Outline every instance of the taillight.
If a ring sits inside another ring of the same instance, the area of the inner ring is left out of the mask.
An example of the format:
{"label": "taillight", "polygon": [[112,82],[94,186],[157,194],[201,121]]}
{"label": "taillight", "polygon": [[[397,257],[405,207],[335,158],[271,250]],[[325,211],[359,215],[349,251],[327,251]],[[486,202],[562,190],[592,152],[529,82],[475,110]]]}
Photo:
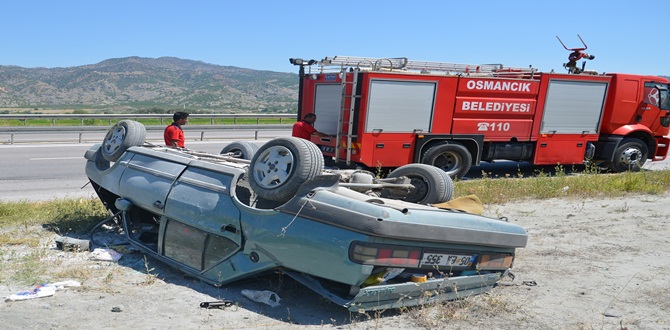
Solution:
{"label": "taillight", "polygon": [[376,244],[361,242],[355,242],[350,245],[349,256],[351,261],[362,264],[380,266],[386,266],[408,268],[414,268],[418,267],[421,256],[421,248],[382,244]]}
{"label": "taillight", "polygon": [[480,255],[480,259],[477,265],[477,269],[482,270],[500,270],[504,269],[511,268],[513,260],[513,256],[511,254],[491,253],[484,253]]}

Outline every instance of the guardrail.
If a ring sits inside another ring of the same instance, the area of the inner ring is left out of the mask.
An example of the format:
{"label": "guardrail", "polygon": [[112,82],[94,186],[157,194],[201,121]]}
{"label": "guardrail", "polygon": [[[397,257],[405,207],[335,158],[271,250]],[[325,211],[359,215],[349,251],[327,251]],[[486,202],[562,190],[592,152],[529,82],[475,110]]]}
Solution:
{"label": "guardrail", "polygon": [[[82,134],[89,132],[105,132],[109,130],[111,126],[24,126],[0,127],[0,134],[10,134],[9,144],[14,144],[14,134],[35,134],[55,132],[60,133],[69,133],[78,134],[78,142],[82,144]],[[206,132],[239,131],[254,131],[254,139],[257,140],[259,131],[268,130],[290,130],[293,124],[279,124],[255,125],[240,124],[236,125],[187,125],[183,126],[184,132],[200,132],[200,141],[204,140]],[[145,127],[148,132],[154,131],[163,131],[166,127],[162,125],[150,125]]]}
{"label": "guardrail", "polygon": [[[59,114],[55,115],[33,114],[0,114],[0,120],[16,120],[23,121],[23,126],[0,126],[0,134],[9,134],[9,143],[14,144],[16,134],[30,134],[49,133],[78,134],[78,142],[82,144],[82,137],[84,133],[99,133],[106,132],[115,123],[119,120],[126,119],[136,120],[143,119],[160,119],[160,125],[145,125],[148,132],[163,131],[168,123],[172,121],[172,114]],[[291,124],[283,124],[284,120],[294,116],[289,114],[190,114],[188,118],[210,118],[210,125],[186,125],[182,128],[187,132],[200,132],[200,141],[204,140],[205,132],[242,131],[254,131],[254,139],[258,139],[258,131],[269,130],[289,130],[296,119],[291,118]],[[81,122],[81,126],[56,125],[57,120],[78,118]],[[108,119],[110,126],[88,125],[83,124],[88,119]],[[52,122],[52,126],[28,126],[28,120],[43,120],[49,118]],[[233,119],[233,124],[213,124],[215,120],[220,118]],[[261,124],[260,120],[270,118],[279,120],[279,124]],[[257,124],[237,124],[238,119],[250,120],[255,119]]]}

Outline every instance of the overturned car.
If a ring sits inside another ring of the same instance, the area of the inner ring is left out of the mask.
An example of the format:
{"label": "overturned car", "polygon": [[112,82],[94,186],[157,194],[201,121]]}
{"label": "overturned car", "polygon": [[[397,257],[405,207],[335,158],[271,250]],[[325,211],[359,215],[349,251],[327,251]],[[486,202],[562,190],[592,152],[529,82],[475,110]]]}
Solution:
{"label": "overturned car", "polygon": [[259,147],[243,142],[235,142],[218,154],[207,153],[145,144],[145,127],[138,122],[123,120],[110,129],[102,143],[95,145],[86,152],[86,173],[99,197],[109,211],[117,216],[127,239],[140,250],[190,275],[217,286],[267,272],[280,271],[335,303],[354,311],[396,308],[454,299],[488,291],[511,269],[516,249],[526,246],[527,236],[525,230],[519,226],[500,220],[460,211],[430,206],[451,199],[453,192],[452,179],[435,167],[419,164],[409,164],[396,170],[383,180],[364,170],[344,170],[324,169],[321,151],[311,142],[296,138],[276,138]]}

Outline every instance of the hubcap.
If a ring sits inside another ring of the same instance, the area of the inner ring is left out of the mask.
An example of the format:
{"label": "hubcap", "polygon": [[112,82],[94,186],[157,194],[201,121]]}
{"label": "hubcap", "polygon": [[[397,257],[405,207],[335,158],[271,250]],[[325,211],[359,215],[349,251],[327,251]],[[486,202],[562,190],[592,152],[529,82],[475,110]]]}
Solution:
{"label": "hubcap", "polygon": [[462,160],[459,156],[453,153],[444,153],[435,159],[433,166],[437,167],[450,174],[451,174],[461,167]]}
{"label": "hubcap", "polygon": [[635,165],[639,164],[642,157],[642,153],[639,149],[630,147],[624,150],[621,157],[621,163],[627,165]]}
{"label": "hubcap", "polygon": [[286,182],[289,178],[293,167],[294,159],[293,155],[288,148],[281,146],[274,146],[265,150],[257,159],[254,165],[254,180],[262,187],[268,189],[277,188]]}
{"label": "hubcap", "polygon": [[112,153],[119,149],[126,135],[126,128],[120,125],[118,125],[111,129],[107,134],[104,140],[103,146],[104,150],[108,153]]}

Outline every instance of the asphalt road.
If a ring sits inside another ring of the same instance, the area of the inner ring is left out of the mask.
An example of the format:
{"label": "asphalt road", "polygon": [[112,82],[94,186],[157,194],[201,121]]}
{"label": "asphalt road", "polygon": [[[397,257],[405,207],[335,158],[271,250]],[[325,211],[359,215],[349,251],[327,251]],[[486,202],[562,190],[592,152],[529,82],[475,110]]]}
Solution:
{"label": "asphalt road", "polygon": [[[76,136],[61,136],[55,137],[50,141],[60,141],[64,138],[68,143],[30,143],[0,144],[0,200],[7,201],[28,201],[47,200],[63,198],[96,196],[85,174],[85,164],[84,153],[96,143],[102,142],[104,134],[97,136],[88,137],[85,143],[71,143],[73,139],[78,140]],[[241,140],[254,141],[260,144],[272,137],[279,136],[289,136],[291,132],[283,131],[275,132],[263,131],[258,140],[254,140],[254,132],[247,132],[241,133],[225,132],[232,135],[220,136],[218,140],[195,141],[187,139],[187,147],[192,150],[209,152],[218,154],[225,145],[234,140]],[[153,143],[162,143],[162,134],[148,135],[146,140]],[[39,138],[32,134],[33,139]]]}
{"label": "asphalt road", "polygon": [[[7,201],[27,201],[46,200],[62,198],[95,196],[93,190],[89,184],[84,169],[86,161],[83,156],[86,150],[98,141],[82,143],[42,143],[0,144],[0,200]],[[531,174],[535,171],[542,170],[546,172],[553,171],[551,166],[538,168],[527,163],[505,162],[498,162],[494,164],[485,164],[474,168],[468,173],[467,178],[474,178],[481,177],[482,171],[493,177],[515,176],[521,173]],[[187,141],[187,147],[193,150],[219,153],[222,148],[233,139],[228,140],[194,141]],[[670,158],[662,162],[648,162],[644,167],[651,170],[670,169]],[[253,131],[250,139],[240,135],[238,140],[253,140]],[[148,137],[148,141],[158,143],[155,137]],[[255,141],[262,144],[267,138]],[[289,135],[285,132],[278,135]]]}

